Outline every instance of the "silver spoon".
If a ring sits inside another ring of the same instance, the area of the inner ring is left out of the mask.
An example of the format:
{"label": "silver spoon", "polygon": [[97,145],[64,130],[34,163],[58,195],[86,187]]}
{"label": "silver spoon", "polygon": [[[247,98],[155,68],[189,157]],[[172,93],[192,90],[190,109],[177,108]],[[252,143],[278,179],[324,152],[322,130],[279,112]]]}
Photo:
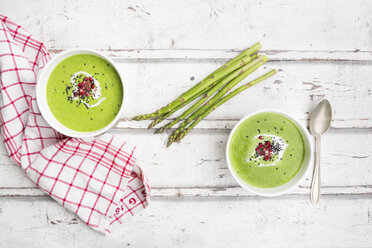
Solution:
{"label": "silver spoon", "polygon": [[321,142],[320,138],[328,129],[331,123],[332,117],[332,108],[328,100],[324,99],[316,106],[311,115],[309,125],[310,130],[311,134],[315,137],[315,145],[316,149],[315,156],[315,163],[312,181],[311,190],[311,202],[315,205],[319,202],[320,196],[320,184],[321,186],[320,180],[320,150]]}

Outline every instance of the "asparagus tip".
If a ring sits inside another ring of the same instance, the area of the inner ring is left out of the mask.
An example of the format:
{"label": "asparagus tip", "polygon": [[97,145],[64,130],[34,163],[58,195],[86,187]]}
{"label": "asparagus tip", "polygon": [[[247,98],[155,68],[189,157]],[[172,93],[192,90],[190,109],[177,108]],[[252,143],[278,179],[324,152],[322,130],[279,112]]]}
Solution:
{"label": "asparagus tip", "polygon": [[159,128],[153,132],[155,133],[156,134],[162,133],[161,132],[161,128]]}
{"label": "asparagus tip", "polygon": [[168,147],[173,143],[173,139],[172,141],[171,136],[168,140],[166,147]]}
{"label": "asparagus tip", "polygon": [[162,133],[169,128],[167,126],[163,126],[159,128],[154,132],[157,133]]}

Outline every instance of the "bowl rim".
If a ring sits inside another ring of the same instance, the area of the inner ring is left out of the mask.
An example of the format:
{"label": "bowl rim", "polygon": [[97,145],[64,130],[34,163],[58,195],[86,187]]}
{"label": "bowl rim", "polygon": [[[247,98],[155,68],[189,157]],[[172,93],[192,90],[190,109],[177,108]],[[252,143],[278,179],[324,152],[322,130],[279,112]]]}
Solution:
{"label": "bowl rim", "polygon": [[[252,193],[256,195],[267,197],[273,197],[282,195],[286,193],[296,187],[303,180],[309,169],[313,164],[313,139],[305,126],[289,113],[276,109],[263,109],[251,113],[245,116],[238,121],[230,132],[226,146],[226,161],[228,165],[229,170],[236,182],[242,187]],[[271,188],[261,188],[255,187],[246,183],[241,179],[237,176],[231,165],[229,155],[229,150],[230,144],[232,137],[236,130],[244,121],[253,116],[261,113],[275,113],[283,116],[291,120],[300,131],[301,135],[303,136],[305,148],[305,157],[308,156],[307,163],[304,158],[304,160],[299,171],[297,173],[292,179],[285,183],[279,186]],[[301,168],[304,168],[301,175],[299,175]],[[292,185],[288,184],[292,182]]]}
{"label": "bowl rim", "polygon": [[[49,60],[43,69],[38,77],[36,87],[36,101],[39,108],[41,114],[47,123],[53,128],[57,131],[65,135],[70,137],[81,138],[91,137],[99,135],[105,132],[113,126],[120,118],[123,112],[124,106],[125,96],[125,92],[123,80],[123,76],[112,59],[100,52],[94,49],[86,48],[73,48],[71,49],[67,49],[59,53]],[[46,91],[47,83],[51,73],[58,64],[65,59],[72,56],[79,54],[89,54],[97,56],[103,59],[111,65],[115,69],[118,74],[122,84],[123,96],[120,108],[116,116],[109,124],[102,128],[96,131],[84,132],[73,130],[65,126],[56,119],[51,111],[47,102],[47,98]]]}

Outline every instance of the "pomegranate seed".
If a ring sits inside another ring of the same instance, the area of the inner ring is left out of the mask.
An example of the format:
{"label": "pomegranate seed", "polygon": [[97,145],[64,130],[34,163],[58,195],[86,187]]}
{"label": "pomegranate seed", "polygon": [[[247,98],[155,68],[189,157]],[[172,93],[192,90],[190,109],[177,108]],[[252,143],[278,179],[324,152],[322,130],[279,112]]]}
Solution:
{"label": "pomegranate seed", "polygon": [[257,147],[262,148],[262,143],[259,143],[259,146]]}
{"label": "pomegranate seed", "polygon": [[92,83],[93,79],[92,77],[91,77],[89,77],[89,81],[91,81]]}
{"label": "pomegranate seed", "polygon": [[82,87],[82,83],[79,83],[78,86],[79,88]]}
{"label": "pomegranate seed", "polygon": [[258,136],[260,137],[258,138],[262,140],[264,138],[262,136]]}
{"label": "pomegranate seed", "polygon": [[269,156],[265,156],[264,159],[266,161],[270,159],[270,157]]}
{"label": "pomegranate seed", "polygon": [[87,96],[91,95],[87,92],[84,94]]}
{"label": "pomegranate seed", "polygon": [[271,145],[270,144],[270,141],[266,141],[265,144],[267,146]]}
{"label": "pomegranate seed", "polygon": [[259,151],[259,148],[254,149],[257,151]]}
{"label": "pomegranate seed", "polygon": [[266,151],[268,149],[264,147],[263,150],[264,151]]}
{"label": "pomegranate seed", "polygon": [[85,76],[84,81],[87,81],[89,79],[86,77]]}
{"label": "pomegranate seed", "polygon": [[95,88],[95,84],[93,82],[91,85],[92,90],[93,89]]}
{"label": "pomegranate seed", "polygon": [[78,94],[78,92],[74,92],[73,96],[74,94],[75,98]]}

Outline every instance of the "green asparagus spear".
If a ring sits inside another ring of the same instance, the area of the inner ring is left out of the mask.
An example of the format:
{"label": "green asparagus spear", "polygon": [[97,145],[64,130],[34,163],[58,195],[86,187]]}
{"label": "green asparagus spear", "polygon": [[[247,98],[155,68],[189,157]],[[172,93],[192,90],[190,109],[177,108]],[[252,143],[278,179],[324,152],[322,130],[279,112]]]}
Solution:
{"label": "green asparagus spear", "polygon": [[250,57],[249,55],[253,54],[258,51],[261,47],[261,43],[256,43],[256,44],[242,52],[242,53],[221,67],[191,88],[176,99],[170,103],[158,110],[150,114],[140,115],[133,117],[134,120],[143,120],[158,117],[168,112],[172,111],[172,109],[181,104],[185,102],[194,95],[197,94],[204,89],[216,83],[220,79],[229,74],[250,61]]}
{"label": "green asparagus spear", "polygon": [[134,118],[137,120],[142,119],[147,117],[148,116],[152,117],[152,118],[160,116],[167,113],[168,112],[172,111],[172,109],[185,102],[194,95],[197,94],[204,89],[213,85],[221,78],[225,76],[244,65],[248,62],[250,61],[250,56],[246,56],[229,67],[214,74],[208,78],[205,79],[198,83],[196,87],[192,90],[185,93],[180,96],[175,100],[162,108],[150,114],[143,116],[138,116]]}
{"label": "green asparagus spear", "polygon": [[186,128],[189,123],[190,123],[202,113],[208,109],[208,107],[212,105],[219,100],[229,91],[236,85],[251,73],[254,71],[266,62],[268,58],[266,56],[262,55],[256,59],[251,62],[255,62],[254,65],[247,70],[246,71],[242,71],[239,76],[238,76],[227,84],[215,95],[209,100],[201,107],[198,109],[191,115],[180,125],[178,129],[174,131],[170,137],[169,137],[167,145],[168,146],[176,140],[178,135]]}
{"label": "green asparagus spear", "polygon": [[252,57],[252,61],[250,62],[246,65],[237,70],[225,77],[225,79],[221,81],[212,88],[206,93],[204,95],[201,99],[188,109],[181,115],[172,121],[158,129],[155,133],[160,133],[168,129],[173,126],[181,120],[182,120],[188,116],[206,101],[211,96],[218,90],[235,78],[240,75],[244,72],[255,66],[259,61],[259,59],[257,59],[257,55],[253,55]]}
{"label": "green asparagus spear", "polygon": [[209,91],[211,87],[209,88],[208,88],[196,95],[191,98],[186,102],[176,107],[176,108],[169,112],[157,118],[152,122],[150,124],[148,127],[149,130],[158,124],[162,121],[170,116],[180,109],[188,104],[199,97],[204,94],[208,91]]}
{"label": "green asparagus spear", "polygon": [[207,110],[197,117],[191,125],[180,133],[175,141],[179,141],[184,138],[186,134],[202,120],[214,110],[227,101],[235,96],[241,92],[258,83],[276,74],[276,70],[273,70],[256,79],[238,88],[229,94],[224,97],[214,104],[210,106]]}

